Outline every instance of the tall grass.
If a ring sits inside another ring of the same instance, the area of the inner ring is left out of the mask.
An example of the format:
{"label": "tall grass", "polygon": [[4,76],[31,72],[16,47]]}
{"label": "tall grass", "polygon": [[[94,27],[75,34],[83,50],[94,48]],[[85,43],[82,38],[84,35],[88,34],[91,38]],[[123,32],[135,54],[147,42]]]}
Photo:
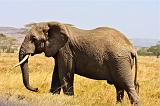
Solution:
{"label": "tall grass", "polygon": [[[73,97],[69,97],[65,95],[62,93],[59,95],[53,95],[49,92],[54,64],[54,59],[50,58],[47,58],[42,55],[38,55],[30,58],[29,61],[29,65],[30,83],[33,87],[37,87],[39,88],[39,92],[35,93],[30,91],[25,88],[22,82],[22,78],[21,71],[19,67],[15,68],[12,68],[14,64],[18,62],[18,59],[16,54],[1,54],[0,57],[0,106],[3,105],[11,105],[15,106],[20,105],[24,105],[29,106],[27,105],[44,106],[65,106],[63,105],[70,106],[114,106],[116,101],[116,96],[115,89],[113,85],[109,85],[106,81],[101,81],[89,79],[75,75],[75,79],[74,86],[75,94]],[[138,65],[138,78],[140,85],[140,98],[143,106],[160,106],[160,60],[155,57],[139,57]],[[125,93],[125,99],[123,103],[124,106],[129,106],[130,104],[127,96]]]}

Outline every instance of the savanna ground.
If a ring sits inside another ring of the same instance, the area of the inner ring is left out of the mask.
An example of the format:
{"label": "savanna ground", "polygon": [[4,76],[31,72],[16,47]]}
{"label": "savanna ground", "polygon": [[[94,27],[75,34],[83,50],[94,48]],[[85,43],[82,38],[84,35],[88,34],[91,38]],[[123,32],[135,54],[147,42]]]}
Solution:
{"label": "savanna ground", "polygon": [[[62,93],[59,95],[53,95],[49,92],[52,75],[52,71],[53,69],[54,63],[52,58],[47,58],[42,55],[38,55],[30,58],[29,60],[30,76],[30,83],[33,87],[37,87],[39,88],[39,92],[35,93],[30,91],[25,88],[22,82],[22,77],[20,67],[15,68],[11,68],[18,62],[18,55],[16,54],[0,54],[0,106],[4,106],[8,105],[15,106],[23,105],[29,106],[27,105],[36,106],[91,106],[114,106],[116,101],[115,96],[116,98],[115,89],[113,85],[110,85],[105,82],[107,81],[101,81],[93,80],[78,76],[77,74],[75,77],[75,84],[74,82],[75,95],[74,97],[70,97],[66,96]],[[140,94],[141,104],[144,106],[160,106],[160,58],[158,59],[155,57],[139,57],[138,66],[139,64],[138,74],[138,78],[140,85]],[[124,106],[130,106],[130,104],[127,96],[125,92],[125,99],[123,103]],[[117,104],[120,105],[122,104]]]}

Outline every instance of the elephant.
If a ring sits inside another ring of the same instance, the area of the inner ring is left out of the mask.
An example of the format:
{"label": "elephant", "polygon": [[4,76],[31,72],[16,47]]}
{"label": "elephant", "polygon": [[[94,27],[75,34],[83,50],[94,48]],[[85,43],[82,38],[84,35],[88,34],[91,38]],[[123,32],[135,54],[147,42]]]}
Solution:
{"label": "elephant", "polygon": [[[29,56],[33,56],[37,54],[44,53],[46,57],[53,57],[55,60],[55,64],[52,79],[50,92],[54,94],[60,94],[61,88],[63,89],[64,94],[71,96],[74,95],[74,73],[91,79],[100,80],[106,80],[109,84],[113,84],[116,89],[117,98],[116,96],[117,103],[122,102],[124,95],[124,91],[126,91],[130,100],[131,104],[138,106],[140,102],[139,96],[137,91],[139,86],[137,79],[137,53],[131,42],[119,31],[113,28],[107,27],[99,27],[94,29],[88,30],[80,29],[70,24],[66,24],[59,22],[40,22],[38,23],[30,24],[26,35],[24,41],[23,41],[19,51],[19,62],[16,66],[20,65],[22,72],[23,82],[25,87],[29,90],[36,92],[38,91],[38,88],[34,88],[29,84],[28,61]],[[135,77],[133,74],[132,70],[135,65]]]}

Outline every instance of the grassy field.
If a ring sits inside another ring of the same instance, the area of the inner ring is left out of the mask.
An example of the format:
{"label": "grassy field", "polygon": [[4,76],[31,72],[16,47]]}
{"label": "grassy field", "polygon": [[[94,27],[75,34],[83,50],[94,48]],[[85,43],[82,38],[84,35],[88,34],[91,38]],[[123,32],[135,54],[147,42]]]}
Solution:
{"label": "grassy field", "polygon": [[[16,54],[0,54],[0,106],[10,105],[14,106],[21,105],[26,106],[30,105],[41,106],[114,106],[115,104],[116,99],[115,98],[116,94],[115,93],[115,89],[113,85],[109,85],[106,81],[100,81],[88,79],[77,75],[75,77],[74,90],[75,88],[75,96],[71,97],[65,96],[62,92],[61,95],[53,95],[49,92],[51,80],[53,69],[54,63],[52,58],[47,58],[42,55],[38,55],[30,58],[29,60],[30,76],[30,82],[33,87],[38,87],[40,91],[36,93],[30,91],[25,88],[22,82],[22,79],[20,67],[15,68],[11,68],[18,62],[18,55]],[[160,58],[158,59],[154,57],[139,57],[138,66],[139,64],[138,74],[138,78],[140,85],[140,98],[143,106],[160,106]],[[125,92],[125,99],[123,103],[124,106],[130,106],[130,104],[127,96]],[[122,104],[117,104],[120,105]]]}

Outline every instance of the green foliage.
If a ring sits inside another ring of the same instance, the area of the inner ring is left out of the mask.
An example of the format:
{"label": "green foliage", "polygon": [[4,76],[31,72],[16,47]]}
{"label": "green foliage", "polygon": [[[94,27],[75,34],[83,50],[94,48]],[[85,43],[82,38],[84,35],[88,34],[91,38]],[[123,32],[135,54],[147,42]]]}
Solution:
{"label": "green foliage", "polygon": [[153,55],[157,56],[157,59],[160,55],[160,44],[156,44],[158,45],[152,46],[148,49],[148,52],[152,52],[153,54]]}
{"label": "green foliage", "polygon": [[159,43],[155,45],[148,48],[144,48],[144,47],[139,49],[138,52],[137,50],[138,55],[143,56],[157,56],[157,59],[160,55],[160,44]]}
{"label": "green foliage", "polygon": [[149,56],[154,55],[150,52],[148,52],[148,48],[142,47],[144,48],[141,48],[137,51],[138,55],[143,56]]}

